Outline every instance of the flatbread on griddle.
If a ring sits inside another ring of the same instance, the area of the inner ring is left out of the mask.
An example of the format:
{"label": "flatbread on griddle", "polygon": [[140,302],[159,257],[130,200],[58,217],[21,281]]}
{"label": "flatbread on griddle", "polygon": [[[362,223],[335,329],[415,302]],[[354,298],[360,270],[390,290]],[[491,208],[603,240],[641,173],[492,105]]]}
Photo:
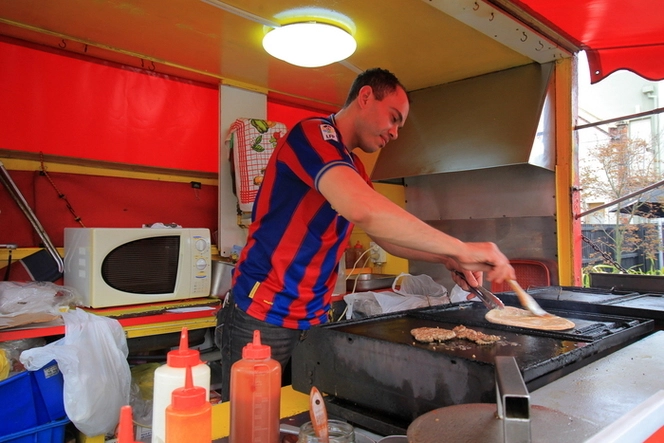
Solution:
{"label": "flatbread on griddle", "polygon": [[537,316],[526,310],[508,306],[503,309],[491,309],[485,316],[486,320],[492,323],[525,328],[543,330],[566,330],[574,328],[575,324],[570,320],[550,314],[542,316]]}

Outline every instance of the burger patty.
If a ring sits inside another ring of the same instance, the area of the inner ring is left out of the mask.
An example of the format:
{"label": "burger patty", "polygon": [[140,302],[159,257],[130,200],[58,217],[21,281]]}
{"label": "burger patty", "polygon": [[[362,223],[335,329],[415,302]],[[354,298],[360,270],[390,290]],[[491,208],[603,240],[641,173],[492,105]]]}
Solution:
{"label": "burger patty", "polygon": [[439,328],[435,327],[422,327],[416,328],[410,331],[413,336],[417,341],[421,342],[430,343],[436,341],[444,341],[452,339],[456,337],[456,335],[454,331],[447,329]]}
{"label": "burger patty", "polygon": [[452,330],[435,327],[423,327],[412,329],[411,334],[417,342],[429,343],[447,341],[455,338],[468,340],[481,345],[492,344],[500,340],[501,337],[494,335],[487,334],[468,328],[462,325],[458,325]]}
{"label": "burger patty", "polygon": [[458,325],[453,330],[458,338],[462,338],[476,343],[481,345],[494,343],[500,340],[501,337],[494,335],[487,334],[467,328],[462,325]]}

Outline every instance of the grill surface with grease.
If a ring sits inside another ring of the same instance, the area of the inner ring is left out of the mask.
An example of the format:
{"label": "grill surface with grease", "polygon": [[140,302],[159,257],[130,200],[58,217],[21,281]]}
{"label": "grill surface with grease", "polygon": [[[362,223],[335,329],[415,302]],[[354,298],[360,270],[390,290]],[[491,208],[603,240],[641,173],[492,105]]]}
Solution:
{"label": "grill surface with grease", "polygon": [[[557,332],[538,331],[488,323],[484,318],[487,309],[477,303],[466,302],[383,315],[367,319],[329,324],[311,329],[293,354],[293,388],[306,393],[314,386],[328,394],[328,409],[333,413],[381,434],[402,433],[415,418],[433,409],[451,405],[471,403],[495,403],[494,361],[497,355],[514,356],[528,390],[534,390],[595,360],[635,341],[653,330],[653,320],[572,311],[550,310],[552,314],[571,319],[577,325],[573,330]],[[458,325],[463,325],[481,332],[501,336],[501,341],[492,345],[480,345],[464,340],[454,340],[438,344],[417,343],[410,334],[411,329],[424,326],[451,329]]]}

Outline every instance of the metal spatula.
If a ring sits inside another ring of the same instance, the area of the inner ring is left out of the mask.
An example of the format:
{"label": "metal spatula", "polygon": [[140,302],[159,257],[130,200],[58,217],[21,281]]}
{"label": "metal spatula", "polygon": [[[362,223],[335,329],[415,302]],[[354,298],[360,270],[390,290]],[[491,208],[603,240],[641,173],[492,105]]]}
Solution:
{"label": "metal spatula", "polygon": [[539,305],[531,295],[530,295],[524,290],[521,287],[516,281],[512,280],[507,280],[508,283],[514,291],[519,299],[522,306],[532,313],[537,316],[541,316],[550,315],[543,309]]}
{"label": "metal spatula", "polygon": [[489,310],[496,309],[504,309],[504,305],[502,301],[490,291],[480,285],[476,287],[471,286],[468,282],[464,274],[458,271],[455,271],[456,275],[457,275],[467,283],[469,287],[469,291],[476,295],[484,304]]}

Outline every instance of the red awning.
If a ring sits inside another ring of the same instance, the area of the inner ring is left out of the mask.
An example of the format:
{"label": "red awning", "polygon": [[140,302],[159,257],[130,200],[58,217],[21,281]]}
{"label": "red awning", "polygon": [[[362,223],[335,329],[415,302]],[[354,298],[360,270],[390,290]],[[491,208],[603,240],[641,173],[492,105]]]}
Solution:
{"label": "red awning", "polygon": [[639,0],[635,1],[613,0],[510,0],[515,4],[586,52],[591,72],[591,83],[596,83],[615,71],[622,69],[629,70],[649,80],[655,81],[664,79],[664,11],[662,7],[662,0]]}

